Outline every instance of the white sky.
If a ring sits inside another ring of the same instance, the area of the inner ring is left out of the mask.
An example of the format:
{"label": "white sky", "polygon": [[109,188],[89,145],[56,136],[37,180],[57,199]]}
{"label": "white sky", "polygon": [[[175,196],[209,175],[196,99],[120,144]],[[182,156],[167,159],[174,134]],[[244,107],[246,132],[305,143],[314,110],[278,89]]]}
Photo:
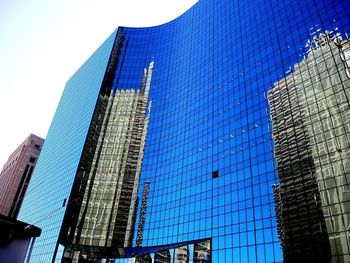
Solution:
{"label": "white sky", "polygon": [[5,163],[8,157],[30,133],[32,133],[45,138],[50,124],[66,82],[73,74],[118,26],[129,26],[138,27],[158,25],[171,20],[177,17],[191,7],[198,0],[71,0],[0,0],[0,170]]}

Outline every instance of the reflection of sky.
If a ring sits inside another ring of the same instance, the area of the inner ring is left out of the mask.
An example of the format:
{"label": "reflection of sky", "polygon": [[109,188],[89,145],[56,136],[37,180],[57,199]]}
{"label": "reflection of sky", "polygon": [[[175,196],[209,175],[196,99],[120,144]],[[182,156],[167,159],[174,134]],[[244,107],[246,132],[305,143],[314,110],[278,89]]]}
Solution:
{"label": "reflection of sky", "polygon": [[[149,180],[151,184],[143,244],[150,246],[213,237],[213,258],[224,255],[228,258],[240,258],[244,261],[249,258],[257,258],[269,262],[282,259],[277,237],[274,207],[271,185],[277,182],[273,158],[273,142],[270,134],[269,111],[266,93],[275,82],[285,77],[292,66],[303,59],[307,39],[312,37],[314,31],[338,29],[342,33],[350,28],[348,16],[344,16],[346,2],[318,1],[316,7],[314,2],[288,1],[267,1],[225,2],[213,4],[209,1],[202,1],[180,19],[162,27],[143,30],[126,29],[126,34],[130,39],[119,84],[122,88],[139,84],[142,68],[154,57],[155,64],[150,97],[153,102],[141,181],[140,196],[144,182]],[[214,170],[219,170],[219,178],[212,180],[211,175]],[[227,247],[225,254],[218,251]]]}

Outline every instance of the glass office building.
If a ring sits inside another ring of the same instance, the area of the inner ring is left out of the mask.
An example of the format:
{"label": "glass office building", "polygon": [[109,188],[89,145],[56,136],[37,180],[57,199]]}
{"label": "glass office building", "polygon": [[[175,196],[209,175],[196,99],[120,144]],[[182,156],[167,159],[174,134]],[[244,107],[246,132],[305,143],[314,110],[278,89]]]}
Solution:
{"label": "glass office building", "polygon": [[35,224],[42,229],[42,236],[36,240],[30,262],[99,262],[106,259],[118,262],[242,262],[349,262],[350,235],[350,155],[350,47],[348,39],[350,32],[350,2],[341,0],[297,1],[228,1],[200,0],[180,17],[163,25],[147,28],[119,27],[88,60],[68,82],[55,115],[20,213],[19,219]]}

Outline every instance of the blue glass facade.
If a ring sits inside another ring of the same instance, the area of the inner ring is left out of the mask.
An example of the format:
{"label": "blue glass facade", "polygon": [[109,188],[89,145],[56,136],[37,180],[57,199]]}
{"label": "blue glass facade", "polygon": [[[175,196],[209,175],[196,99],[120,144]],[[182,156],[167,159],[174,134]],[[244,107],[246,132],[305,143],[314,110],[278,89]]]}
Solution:
{"label": "blue glass facade", "polygon": [[[36,240],[34,249],[31,258],[31,262],[51,262],[56,249],[57,241],[66,207],[63,203],[69,198],[78,165],[96,103],[113,45],[117,33],[113,33],[103,44],[68,81],[57,109],[42,150],[43,155],[40,156],[34,173],[20,212],[19,217],[28,219],[30,223],[39,227],[43,230],[41,236]],[[60,256],[55,258],[59,261]]]}
{"label": "blue glass facade", "polygon": [[[133,246],[137,246],[136,239],[141,214],[145,215],[143,224],[142,247],[159,247],[172,244],[194,244],[196,240],[211,240],[211,262],[283,262],[282,246],[278,235],[276,211],[276,203],[272,186],[280,184],[278,164],[274,158],[275,142],[271,133],[276,124],[272,122],[268,93],[280,81],[288,77],[294,70],[294,66],[310,57],[309,47],[305,45],[316,36],[328,30],[333,35],[341,35],[345,41],[350,30],[350,2],[341,0],[297,1],[223,1],[201,0],[180,17],[164,25],[147,28],[132,28],[120,27],[117,32],[125,38],[111,84],[111,90],[127,90],[140,86],[144,70],[153,61],[153,75],[148,99],[152,103],[138,192],[139,201],[135,221]],[[63,95],[49,132],[19,218],[42,228],[43,233],[36,243],[32,257],[33,262],[46,261],[53,257],[65,209],[62,205],[64,199],[68,199],[111,51],[116,34],[113,34],[70,80]],[[142,211],[143,186],[149,184],[148,200]],[[346,226],[350,211],[345,208],[340,211]],[[349,237],[345,237],[341,246],[349,246]],[[350,134],[350,128],[346,127],[343,133]],[[333,256],[333,260],[345,258],[341,256]],[[348,56],[344,48],[345,63]],[[341,83],[348,81],[345,76]],[[344,89],[350,90],[344,83]]]}

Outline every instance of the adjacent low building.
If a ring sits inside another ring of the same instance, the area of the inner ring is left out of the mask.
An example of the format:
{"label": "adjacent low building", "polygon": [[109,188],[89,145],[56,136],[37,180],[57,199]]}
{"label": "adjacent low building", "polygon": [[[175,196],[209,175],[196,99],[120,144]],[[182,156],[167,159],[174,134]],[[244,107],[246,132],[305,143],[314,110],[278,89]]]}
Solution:
{"label": "adjacent low building", "polygon": [[31,134],[9,157],[2,170],[0,176],[0,214],[14,219],[17,218],[22,201],[25,194],[42,147],[45,140],[33,134]]}

